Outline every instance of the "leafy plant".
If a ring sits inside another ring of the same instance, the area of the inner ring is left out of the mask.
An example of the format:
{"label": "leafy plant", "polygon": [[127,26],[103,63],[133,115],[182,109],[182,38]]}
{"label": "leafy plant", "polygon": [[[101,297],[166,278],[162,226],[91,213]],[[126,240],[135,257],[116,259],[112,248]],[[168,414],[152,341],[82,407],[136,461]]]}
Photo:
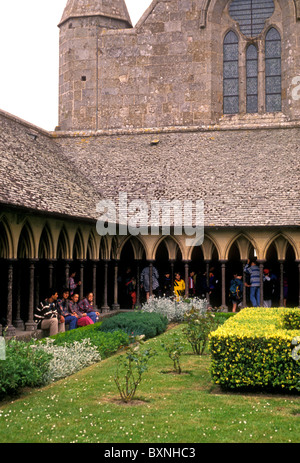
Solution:
{"label": "leafy plant", "polygon": [[180,359],[184,349],[184,347],[180,338],[178,335],[170,335],[169,339],[167,343],[163,343],[162,346],[168,354],[169,358],[173,361],[174,370],[180,375],[182,371],[180,363]]}
{"label": "leafy plant", "polygon": [[133,312],[121,313],[104,320],[99,329],[103,332],[113,332],[117,330],[121,330],[131,336],[139,336],[144,335],[146,339],[152,338],[163,333],[167,329],[168,321],[166,317],[157,313],[144,313],[139,311]]}
{"label": "leafy plant", "polygon": [[185,314],[185,319],[186,325],[183,331],[186,336],[188,341],[192,347],[193,353],[199,355],[203,355],[209,339],[209,334],[217,328],[219,324],[215,317],[215,315],[209,312],[203,313],[193,308]]}
{"label": "leafy plant", "polygon": [[118,360],[116,373],[114,379],[122,400],[126,403],[130,402],[133,398],[139,385],[141,382],[143,373],[147,371],[149,360],[156,354],[155,350],[149,348],[142,350],[140,348],[144,343],[144,336],[137,336],[132,339],[133,343],[128,348],[125,354],[120,356]]}
{"label": "leafy plant", "polygon": [[30,344],[13,339],[8,342],[6,348],[6,359],[0,361],[0,398],[10,395],[17,394],[21,388],[28,387],[38,387],[44,385],[46,381],[45,379],[48,371],[52,355],[43,351],[43,349],[32,349]]}

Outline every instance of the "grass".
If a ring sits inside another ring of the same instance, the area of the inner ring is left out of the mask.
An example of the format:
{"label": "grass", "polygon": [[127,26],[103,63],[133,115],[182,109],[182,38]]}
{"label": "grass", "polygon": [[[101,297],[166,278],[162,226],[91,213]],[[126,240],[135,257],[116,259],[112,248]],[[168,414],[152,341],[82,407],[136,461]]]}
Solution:
{"label": "grass", "polygon": [[73,442],[84,443],[245,443],[300,443],[299,418],[300,412],[299,395],[256,393],[245,394],[224,392],[212,384],[209,371],[210,363],[209,355],[199,357],[192,354],[191,348],[187,343],[181,359],[183,373],[179,375],[172,371],[172,363],[161,346],[174,331],[181,332],[182,327],[178,326],[170,331],[147,342],[157,350],[158,355],[150,361],[149,369],[145,374],[134,401],[130,404],[121,403],[113,378],[117,359],[116,355],[84,370],[73,376],[41,389],[24,391],[22,397],[9,401],[0,403],[0,443],[69,443]]}

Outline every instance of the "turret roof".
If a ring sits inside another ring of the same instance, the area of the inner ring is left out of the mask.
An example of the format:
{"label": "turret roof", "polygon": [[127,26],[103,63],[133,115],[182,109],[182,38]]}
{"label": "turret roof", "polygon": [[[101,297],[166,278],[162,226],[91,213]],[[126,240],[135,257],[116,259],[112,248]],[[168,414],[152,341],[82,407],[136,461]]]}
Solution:
{"label": "turret roof", "polygon": [[59,24],[60,25],[66,21],[71,18],[91,16],[103,16],[128,22],[129,25],[132,26],[131,20],[124,0],[68,0],[67,4],[64,10],[63,15]]}

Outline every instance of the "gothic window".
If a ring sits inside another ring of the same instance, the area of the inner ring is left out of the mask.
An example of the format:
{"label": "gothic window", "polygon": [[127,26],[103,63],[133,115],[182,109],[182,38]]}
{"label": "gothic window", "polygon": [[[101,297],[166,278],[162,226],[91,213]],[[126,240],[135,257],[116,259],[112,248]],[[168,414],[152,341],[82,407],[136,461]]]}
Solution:
{"label": "gothic window", "polygon": [[258,52],[256,46],[252,44],[247,48],[246,57],[246,66],[247,88],[247,113],[258,113]]}
{"label": "gothic window", "polygon": [[268,31],[266,37],[265,46],[266,68],[266,112],[272,112],[281,111],[282,106],[281,89],[281,37],[278,31],[274,27]]}
{"label": "gothic window", "polygon": [[224,61],[223,65],[224,65],[223,73],[224,77],[223,85],[224,97],[224,114],[237,114],[239,111],[239,43],[237,35],[233,31],[229,31],[225,37],[223,47]]}
{"label": "gothic window", "polygon": [[267,28],[267,20],[271,18],[275,10],[274,0],[232,0],[229,4],[229,14],[234,22],[235,32],[231,30],[225,37],[223,45],[223,85],[224,89],[223,98],[223,114],[237,114],[241,111],[249,113],[266,112],[278,112],[282,110],[282,96],[281,87],[282,83],[281,62],[281,35],[275,27],[270,28],[266,34],[264,32]]}
{"label": "gothic window", "polygon": [[274,12],[275,8],[273,0],[234,0],[230,5],[229,10],[230,16],[239,24],[241,32],[247,37],[256,37],[263,31],[266,20],[271,17]]}

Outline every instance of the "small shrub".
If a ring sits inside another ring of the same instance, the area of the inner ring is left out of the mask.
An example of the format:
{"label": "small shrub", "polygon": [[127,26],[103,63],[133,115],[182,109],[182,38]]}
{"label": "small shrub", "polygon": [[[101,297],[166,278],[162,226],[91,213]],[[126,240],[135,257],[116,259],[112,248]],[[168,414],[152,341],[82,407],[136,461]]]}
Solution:
{"label": "small shrub", "polygon": [[131,312],[117,314],[110,318],[104,320],[99,329],[103,332],[112,332],[120,330],[126,333],[130,336],[137,336],[144,335],[146,339],[152,338],[165,332],[168,324],[167,318],[162,315],[153,313]]}
{"label": "small shrub", "polygon": [[169,357],[173,362],[174,369],[176,373],[181,374],[182,371],[180,363],[182,352],[183,354],[184,347],[180,338],[177,334],[172,334],[169,338],[167,342],[162,344],[162,346],[168,354]]}
{"label": "small shrub", "polygon": [[8,395],[14,395],[18,393],[22,387],[38,387],[44,385],[46,382],[46,377],[52,357],[52,355],[39,348],[34,350],[31,347],[28,343],[13,339],[8,342],[6,348],[6,360],[0,360],[0,398],[2,399]]}
{"label": "small shrub", "polygon": [[142,376],[147,370],[149,360],[157,353],[150,348],[142,350],[140,348],[143,343],[144,336],[138,336],[130,339],[132,343],[124,355],[122,355],[118,358],[117,369],[114,379],[118,389],[121,399],[126,403],[130,402],[134,397],[137,389],[142,380]]}
{"label": "small shrub", "polygon": [[199,355],[203,355],[208,342],[209,335],[212,331],[216,330],[218,326],[218,322],[216,319],[214,314],[209,312],[205,313],[200,312],[194,309],[185,314],[185,320],[186,324],[184,328],[183,332],[186,336],[188,341],[192,347],[193,353]]}

